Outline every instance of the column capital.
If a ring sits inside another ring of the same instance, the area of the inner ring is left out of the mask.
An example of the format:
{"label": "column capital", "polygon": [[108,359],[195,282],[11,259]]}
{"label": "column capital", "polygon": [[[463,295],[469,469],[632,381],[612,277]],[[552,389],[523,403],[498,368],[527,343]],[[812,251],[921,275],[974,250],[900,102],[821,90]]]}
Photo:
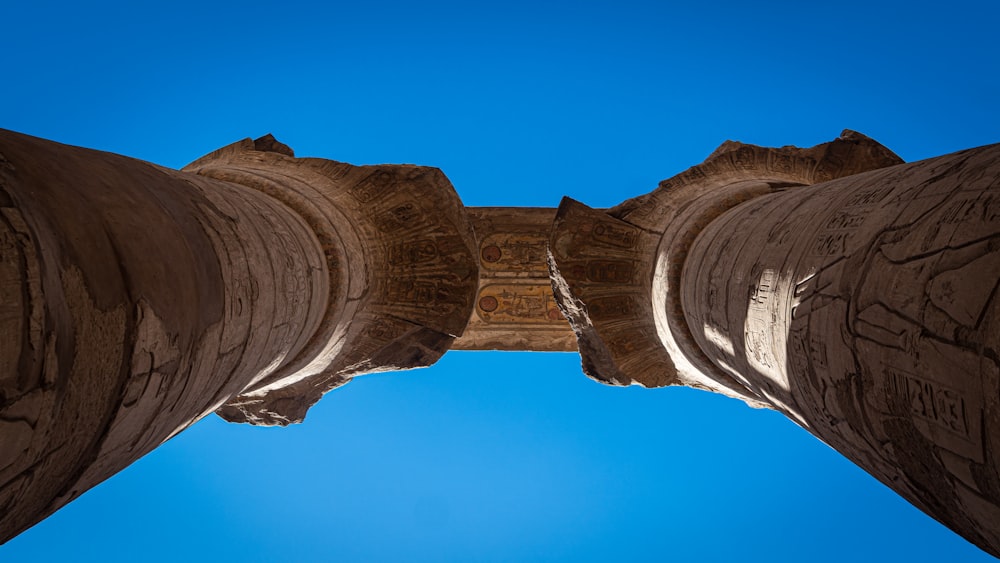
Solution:
{"label": "column capital", "polygon": [[264,193],[287,206],[306,221],[323,250],[330,289],[318,328],[301,354],[285,362],[285,366],[247,388],[216,412],[228,421],[268,425],[284,425],[303,420],[307,410],[326,392],[363,373],[421,367],[434,363],[464,330],[472,310],[479,275],[475,237],[457,193],[442,172],[436,168],[410,165],[358,166],[326,159],[295,157],[292,150],[269,135],[256,140],[245,139],[208,154],[185,167],[184,171],[245,186]]}
{"label": "column capital", "polygon": [[786,147],[770,148],[730,141],[723,142],[705,161],[663,181],[651,193],[631,199],[605,211],[595,210],[566,197],[560,206],[551,235],[549,260],[557,302],[570,320],[579,341],[585,371],[597,380],[616,385],[636,384],[651,387],[686,384],[746,400],[752,406],[766,406],[729,375],[715,367],[692,339],[680,305],[679,282],[687,251],[701,230],[728,209],[760,196],[902,163],[900,158],[879,143],[859,133],[846,129],[837,139],[809,148]]}

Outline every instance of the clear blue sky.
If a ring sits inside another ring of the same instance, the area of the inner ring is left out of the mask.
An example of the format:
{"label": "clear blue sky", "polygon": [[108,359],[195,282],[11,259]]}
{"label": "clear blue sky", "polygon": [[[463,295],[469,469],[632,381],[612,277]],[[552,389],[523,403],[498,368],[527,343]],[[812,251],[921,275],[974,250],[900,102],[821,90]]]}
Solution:
{"label": "clear blue sky", "polygon": [[[658,181],[699,162],[726,138],[767,145],[816,145],[851,127],[881,141],[909,161],[1000,141],[1000,12],[992,0],[933,2],[684,2],[446,3],[350,2],[35,2],[4,4],[0,37],[0,127],[177,167],[234,140],[270,132],[302,154],[358,163],[402,162],[438,166],[449,176],[467,205],[556,205],[563,194],[600,207],[652,190]],[[583,377],[575,354],[450,353],[432,369],[366,376],[328,395],[296,428],[261,429],[206,419],[0,549],[2,562],[78,561],[811,561],[991,561],[989,557],[915,509],[836,453],[776,413],[750,410],[739,402],[686,389],[606,388]]]}

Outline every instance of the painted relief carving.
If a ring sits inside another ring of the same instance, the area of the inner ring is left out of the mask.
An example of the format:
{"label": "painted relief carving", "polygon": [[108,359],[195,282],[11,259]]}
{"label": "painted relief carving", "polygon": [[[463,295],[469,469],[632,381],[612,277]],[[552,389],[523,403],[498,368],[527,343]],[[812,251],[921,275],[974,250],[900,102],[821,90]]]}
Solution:
{"label": "painted relief carving", "polygon": [[553,209],[511,208],[485,208],[467,208],[477,236],[481,269],[475,311],[464,334],[453,343],[452,349],[503,349],[569,351],[576,350],[576,342],[568,324],[555,304],[545,259],[549,228],[554,214]]}
{"label": "painted relief carving", "polygon": [[547,237],[546,233],[493,233],[483,238],[480,243],[480,253],[483,269],[488,271],[505,272],[530,272],[540,279],[547,279],[547,270],[545,266],[545,252]]}
{"label": "painted relief carving", "polygon": [[562,321],[562,316],[556,306],[550,285],[520,284],[501,285],[495,284],[485,286],[480,289],[477,313],[486,323],[509,324],[513,323],[544,324],[548,325],[554,321]]}

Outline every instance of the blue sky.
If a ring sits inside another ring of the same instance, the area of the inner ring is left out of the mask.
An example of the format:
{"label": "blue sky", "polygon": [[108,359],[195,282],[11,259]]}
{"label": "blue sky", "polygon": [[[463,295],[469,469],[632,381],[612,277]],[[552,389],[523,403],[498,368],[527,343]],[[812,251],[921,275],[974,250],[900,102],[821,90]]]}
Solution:
{"label": "blue sky", "polygon": [[[244,2],[90,3],[21,2],[4,5],[0,43],[0,127],[178,167],[236,139],[271,133],[301,154],[357,163],[405,162],[441,167],[468,205],[556,206],[564,194],[596,207],[613,205],[700,161],[727,138],[765,145],[814,145],[851,128],[874,137],[909,161],[1000,141],[1000,9],[988,0],[939,2],[861,2],[561,3]],[[231,425],[211,416],[1,548],[0,561],[733,561],[992,561],[781,416],[690,389],[606,388],[583,377],[575,354],[451,353],[429,370],[366,376],[328,395],[299,426],[277,430]]]}

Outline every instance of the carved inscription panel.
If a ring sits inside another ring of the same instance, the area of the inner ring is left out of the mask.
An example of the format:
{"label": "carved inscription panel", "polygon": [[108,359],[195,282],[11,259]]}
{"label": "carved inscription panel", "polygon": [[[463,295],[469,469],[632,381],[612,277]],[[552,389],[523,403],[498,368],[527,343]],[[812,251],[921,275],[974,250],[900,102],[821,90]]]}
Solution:
{"label": "carved inscription panel", "polygon": [[482,349],[576,351],[576,340],[568,324],[555,304],[546,262],[546,249],[555,209],[535,208],[474,208],[466,208],[477,236],[480,265],[480,280],[473,314],[464,334],[453,342],[452,349]]}
{"label": "carved inscription panel", "polygon": [[550,284],[519,283],[521,284],[491,284],[480,288],[476,311],[479,317],[489,324],[533,324],[550,325],[554,321],[561,321],[563,317],[556,306]]}
{"label": "carved inscription panel", "polygon": [[522,273],[535,277],[547,277],[547,269],[545,261],[545,251],[547,240],[547,231],[542,231],[535,233],[525,233],[521,232],[507,233],[492,233],[484,237],[480,242],[480,257],[483,270],[499,276]]}

